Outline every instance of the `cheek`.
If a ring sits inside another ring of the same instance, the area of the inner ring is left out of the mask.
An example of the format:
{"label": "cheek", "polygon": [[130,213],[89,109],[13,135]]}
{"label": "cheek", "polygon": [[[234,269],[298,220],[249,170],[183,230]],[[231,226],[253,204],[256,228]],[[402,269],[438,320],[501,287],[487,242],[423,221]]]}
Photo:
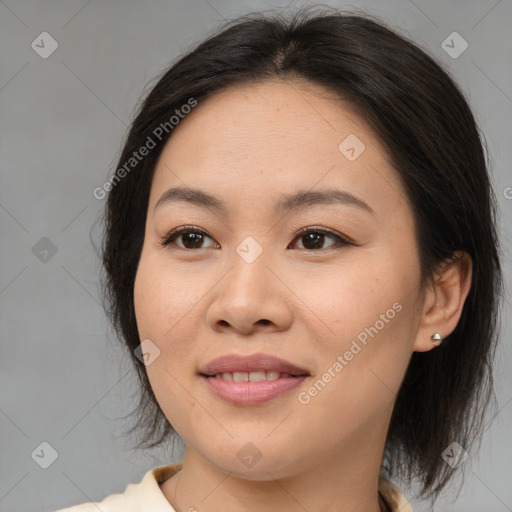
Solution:
{"label": "cheek", "polygon": [[184,373],[193,371],[195,362],[192,358],[191,341],[194,337],[187,315],[192,307],[191,301],[198,299],[189,292],[185,282],[179,279],[180,272],[169,272],[155,257],[142,253],[134,285],[134,304],[140,340],[149,339],[156,347],[158,354],[145,369],[153,392],[161,409],[174,428],[182,435],[192,418],[201,424],[201,415],[196,402],[189,394],[183,391],[183,385],[191,376]]}
{"label": "cheek", "polygon": [[146,263],[145,251],[143,250],[139,263],[134,283],[134,302],[135,314],[140,338],[143,339],[148,337],[145,332],[146,330],[146,326],[150,324],[150,318],[147,317],[152,314],[152,304],[147,304],[155,297],[155,286],[156,284],[150,273],[146,271],[147,267]]}
{"label": "cheek", "polygon": [[199,305],[208,287],[200,282],[198,278],[180,270],[179,266],[170,269],[164,255],[143,253],[139,265],[134,285],[134,306],[140,340],[149,339],[157,347],[159,354],[155,362],[147,367],[148,376],[159,381],[173,381],[173,377],[180,379],[188,372],[194,372],[196,362],[193,358],[195,347],[200,341],[198,312],[200,312]]}
{"label": "cheek", "polygon": [[134,299],[135,313],[141,338],[155,338],[156,343],[162,343],[167,336],[172,336],[172,331],[178,327],[186,318],[187,313],[200,298],[200,292],[193,283],[191,279],[185,278],[183,273],[178,269],[170,269],[161,258],[143,253],[139,265],[134,285]]}
{"label": "cheek", "polygon": [[408,275],[390,266],[382,265],[374,258],[366,264],[355,260],[349,264],[334,270],[330,267],[324,276],[314,272],[306,281],[302,278],[302,292],[301,297],[313,314],[311,316],[320,327],[316,335],[326,337],[326,344],[337,350],[342,349],[347,341],[359,337],[364,343],[365,333],[376,324],[379,332],[387,332],[390,325],[397,323],[398,311],[403,305],[408,284],[412,280]]}
{"label": "cheek", "polygon": [[[329,381],[329,375],[325,375],[329,370],[337,375],[336,382],[331,388],[332,393],[350,389],[354,408],[359,400],[380,396],[392,398],[398,390],[411,355],[417,321],[417,310],[415,306],[419,270],[414,265],[400,264],[392,258],[380,258],[367,265],[359,263],[350,268],[330,275],[329,283],[316,289],[322,292],[310,293],[305,301],[313,312],[319,326],[316,337],[317,349],[322,362],[318,369],[318,377]],[[318,275],[312,282],[318,286]]]}

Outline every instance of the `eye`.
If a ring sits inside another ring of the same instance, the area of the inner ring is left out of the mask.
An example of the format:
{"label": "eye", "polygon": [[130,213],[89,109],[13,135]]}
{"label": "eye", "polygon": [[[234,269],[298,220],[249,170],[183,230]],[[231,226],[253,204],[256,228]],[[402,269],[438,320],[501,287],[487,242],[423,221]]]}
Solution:
{"label": "eye", "polygon": [[[193,226],[182,226],[173,230],[162,238],[159,243],[164,247],[173,244],[183,249],[201,249],[206,248],[203,244],[206,239],[214,240],[203,230]],[[303,242],[303,247],[299,249],[311,250],[325,249],[324,244],[326,237],[339,242],[327,247],[328,248],[338,245],[355,245],[346,238],[328,229],[319,227],[307,227],[300,229],[293,240],[298,239]],[[174,241],[181,238],[183,245],[175,244]],[[218,243],[214,242],[213,247],[220,247]]]}
{"label": "eye", "polygon": [[[183,246],[176,244],[174,244],[183,249],[201,249],[206,247],[201,246],[206,238],[211,238],[206,232],[193,226],[182,226],[175,229],[161,239],[159,243],[165,247],[173,243],[175,239],[182,238]],[[216,244],[217,248],[220,245]]]}
{"label": "eye", "polygon": [[326,237],[339,241],[338,243],[327,247],[330,248],[334,245],[355,245],[346,238],[328,229],[319,227],[307,227],[300,230],[294,240],[298,239],[303,241],[303,249],[307,250],[326,249],[322,246]]}

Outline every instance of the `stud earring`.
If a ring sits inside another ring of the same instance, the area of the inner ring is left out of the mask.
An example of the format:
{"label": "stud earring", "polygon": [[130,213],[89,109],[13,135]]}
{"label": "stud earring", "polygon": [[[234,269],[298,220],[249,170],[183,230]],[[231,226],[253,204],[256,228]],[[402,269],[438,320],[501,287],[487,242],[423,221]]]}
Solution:
{"label": "stud earring", "polygon": [[435,333],[432,337],[432,343],[434,347],[436,347],[440,345],[442,341],[442,339],[439,333]]}

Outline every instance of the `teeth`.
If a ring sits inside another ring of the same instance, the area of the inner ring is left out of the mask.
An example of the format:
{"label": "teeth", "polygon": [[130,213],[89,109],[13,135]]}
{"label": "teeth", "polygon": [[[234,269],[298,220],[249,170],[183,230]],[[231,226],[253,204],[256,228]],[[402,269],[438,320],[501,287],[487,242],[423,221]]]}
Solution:
{"label": "teeth", "polygon": [[250,372],[248,375],[248,380],[254,382],[262,381],[266,380],[266,376],[265,371],[258,371],[256,372]]}
{"label": "teeth", "polygon": [[225,373],[223,374],[217,374],[216,373],[215,378],[222,379],[228,381],[233,381],[233,374],[231,373]]}
{"label": "teeth", "polygon": [[239,372],[216,374],[214,378],[221,379],[226,381],[245,382],[258,382],[266,380],[276,380],[280,378],[288,378],[293,376],[288,373],[281,373],[277,371],[255,371],[253,372]]}
{"label": "teeth", "polygon": [[249,373],[245,372],[233,372],[233,380],[236,382],[240,382],[249,381]]}

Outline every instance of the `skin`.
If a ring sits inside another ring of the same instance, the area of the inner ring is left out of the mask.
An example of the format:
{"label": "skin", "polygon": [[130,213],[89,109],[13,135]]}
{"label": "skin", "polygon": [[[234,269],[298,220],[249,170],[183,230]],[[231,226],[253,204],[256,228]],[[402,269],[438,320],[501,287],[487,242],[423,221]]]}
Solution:
{"label": "skin", "polygon": [[[397,174],[371,129],[354,111],[323,89],[303,81],[277,81],[230,87],[200,103],[174,130],[158,162],[151,188],[144,243],[134,288],[136,316],[141,340],[150,339],[161,353],[146,369],[151,385],[162,410],[186,444],[182,470],[159,486],[176,511],[300,511],[378,511],[378,482],[386,436],[395,399],[413,352],[432,350],[431,336],[438,331],[444,339],[456,327],[471,281],[471,260],[465,255],[439,269],[434,282],[421,289],[419,260],[412,212]],[[232,405],[215,396],[198,374],[199,368],[218,356],[230,353],[251,354],[261,352],[275,355],[306,369],[311,374],[298,388],[256,406]],[[281,194],[334,187],[351,193],[369,204],[374,213],[345,204],[324,204],[276,215],[272,209]],[[360,333],[377,322],[396,302],[402,307],[329,383],[306,404],[298,402],[298,394],[307,390],[346,352]],[[164,203],[155,210],[156,202],[167,189],[177,186],[195,187],[221,198],[228,207],[227,215],[185,202]],[[192,225],[208,233],[200,248],[186,248],[187,239],[180,235],[167,247],[158,244],[174,227]],[[355,245],[344,245],[327,235],[317,248],[297,231],[308,226],[328,228],[351,240]],[[365,150],[352,162],[337,147],[351,133],[365,143]],[[264,251],[250,264],[235,251],[248,235],[254,238]],[[249,442],[256,446],[262,457],[251,467],[246,467],[236,454]]]}

